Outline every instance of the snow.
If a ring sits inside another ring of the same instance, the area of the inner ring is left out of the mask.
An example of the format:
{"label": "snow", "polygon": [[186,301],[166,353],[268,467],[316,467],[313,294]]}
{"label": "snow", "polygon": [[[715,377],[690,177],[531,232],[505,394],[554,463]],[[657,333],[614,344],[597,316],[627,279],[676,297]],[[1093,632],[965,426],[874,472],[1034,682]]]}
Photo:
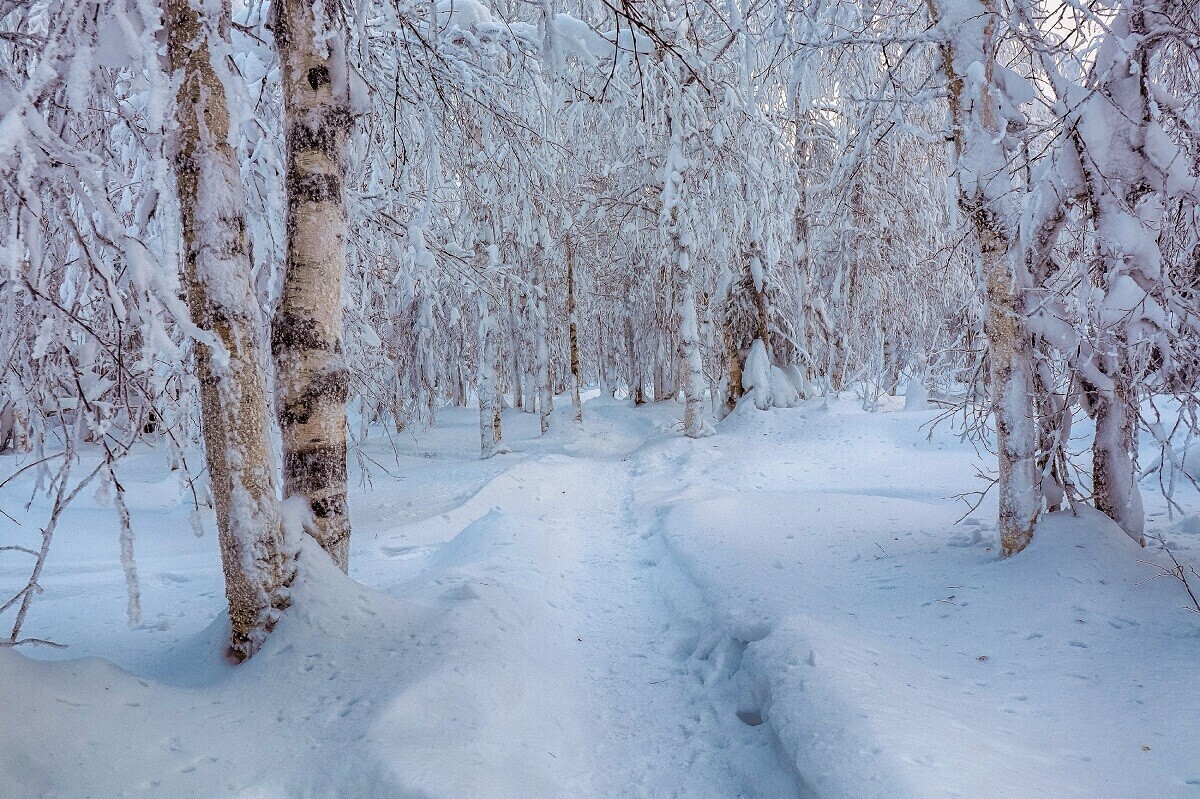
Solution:
{"label": "snow", "polygon": [[762,339],[756,338],[753,342],[747,357],[742,377],[742,384],[748,398],[757,409],[764,410],[771,407],[787,408],[794,407],[799,401],[799,392],[792,378],[783,370],[771,363]]}
{"label": "snow", "polygon": [[[1139,548],[1098,513],[1048,516],[1027,552],[1005,562],[996,559],[991,498],[956,527],[965,507],[951,495],[981,487],[973,475],[981,457],[946,424],[929,429],[937,410],[868,414],[850,397],[732,415],[704,440],[680,437],[678,402],[631,408],[625,401],[592,398],[583,429],[560,423],[540,437],[537,415],[505,411],[505,455],[479,460],[476,409],[443,408],[438,427],[391,436],[375,428],[363,451],[375,462],[368,487],[352,476],[353,547],[349,580],[308,540],[292,604],[260,653],[239,667],[222,660],[227,624],[211,514],[202,539],[191,535],[187,488],[172,476],[165,454],[144,447],[117,469],[135,530],[144,622],[127,628],[117,513],[89,500],[66,510],[26,632],[71,646],[0,651],[0,705],[14,722],[0,726],[0,797],[466,797],[488,799],[583,797],[796,798],[935,797],[1156,799],[1199,795],[1200,703],[1195,701],[1194,663],[1200,622],[1177,581],[1152,578],[1164,554]],[[1189,515],[1167,518],[1162,501],[1148,495],[1149,530],[1162,533],[1186,563],[1200,551],[1197,497],[1190,485],[1176,490]],[[21,478],[0,489],[0,505],[22,523],[3,532],[3,544],[30,544],[49,508],[39,501],[24,511],[31,484]],[[0,587],[23,584],[26,555],[0,552]]]}

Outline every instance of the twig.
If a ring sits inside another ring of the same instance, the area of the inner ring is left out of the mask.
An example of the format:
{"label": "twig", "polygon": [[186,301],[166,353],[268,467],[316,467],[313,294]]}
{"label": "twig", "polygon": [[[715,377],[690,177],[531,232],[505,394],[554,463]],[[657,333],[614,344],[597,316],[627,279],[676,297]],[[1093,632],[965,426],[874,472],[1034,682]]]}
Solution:
{"label": "twig", "polygon": [[1189,570],[1193,576],[1200,578],[1200,574],[1196,571],[1195,567],[1190,565],[1186,567],[1180,563],[1161,535],[1154,536],[1173,563],[1173,567],[1169,568],[1156,562],[1140,559],[1139,562],[1157,569],[1160,573],[1152,575],[1144,580],[1138,582],[1137,585],[1142,585],[1160,577],[1174,577],[1182,583],[1194,607],[1188,609],[1200,614],[1200,602],[1189,581],[1187,575]]}
{"label": "twig", "polygon": [[18,640],[0,640],[0,647],[12,647],[29,644],[32,645],[40,645],[47,646],[58,649],[65,649],[68,645],[59,643],[44,639],[38,638],[26,638]]}

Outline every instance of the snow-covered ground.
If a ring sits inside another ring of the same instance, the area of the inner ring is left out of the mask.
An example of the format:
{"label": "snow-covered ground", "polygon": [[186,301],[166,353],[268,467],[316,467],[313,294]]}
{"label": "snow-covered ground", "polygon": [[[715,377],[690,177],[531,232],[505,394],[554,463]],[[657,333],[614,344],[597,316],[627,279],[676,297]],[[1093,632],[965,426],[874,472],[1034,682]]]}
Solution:
{"label": "snow-covered ground", "polygon": [[[84,496],[67,512],[25,633],[70,644],[68,649],[0,650],[0,797],[150,797],[502,799],[961,797],[972,799],[1162,799],[1200,797],[1200,621],[1178,581],[1151,578],[1165,555],[1141,549],[1095,513],[1047,518],[1031,548],[1014,560],[997,561],[988,501],[957,526],[966,506],[952,495],[979,489],[977,453],[946,424],[929,431],[934,412],[862,413],[852,399],[765,412],[741,411],[700,441],[680,437],[675,403],[632,409],[625,402],[593,399],[582,432],[560,417],[557,432],[538,438],[536,418],[512,411],[504,416],[508,454],[479,461],[477,416],[447,408],[436,428],[374,438],[363,447],[365,473],[352,498],[354,533],[350,581],[307,548],[294,605],[259,656],[236,668],[221,661],[223,592],[211,518],[204,538],[193,536],[182,491],[159,453],[143,449],[120,469],[133,511],[145,623],[128,628],[115,513]],[[1146,482],[1151,532],[1163,532],[1181,560],[1200,556],[1200,516],[1167,516]],[[31,544],[49,504],[38,498],[27,513],[28,481],[0,490],[0,507],[22,522],[4,528],[2,544]],[[0,588],[16,590],[26,577],[22,553],[0,552]],[[1200,512],[1190,488],[1177,496],[1189,512]],[[13,456],[0,456],[0,473],[11,471]]]}

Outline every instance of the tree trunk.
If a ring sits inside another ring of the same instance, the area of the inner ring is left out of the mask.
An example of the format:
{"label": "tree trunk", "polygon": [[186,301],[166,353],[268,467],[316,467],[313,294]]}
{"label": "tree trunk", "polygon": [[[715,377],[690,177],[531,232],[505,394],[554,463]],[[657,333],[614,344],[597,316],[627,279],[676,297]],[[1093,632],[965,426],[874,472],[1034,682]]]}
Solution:
{"label": "tree trunk", "polygon": [[478,300],[480,318],[478,332],[478,372],[476,381],[480,416],[481,458],[490,458],[496,454],[500,438],[500,407],[497,376],[497,324],[490,307],[489,295],[481,290]]}
{"label": "tree trunk", "polygon": [[514,296],[510,292],[510,306],[509,311],[512,322],[513,334],[510,360],[513,400],[512,408],[524,410],[523,381],[523,373],[520,358],[520,354],[524,347],[522,331],[523,331],[521,307],[524,303],[518,303]]}
{"label": "tree trunk", "polygon": [[577,315],[576,308],[574,264],[574,255],[572,244],[569,240],[566,244],[567,268],[567,306],[571,375],[571,391],[573,419],[576,423],[582,423],[583,417],[581,395],[581,366],[579,352]]}
{"label": "tree trunk", "polygon": [[671,401],[677,398],[678,391],[674,375],[675,368],[678,358],[675,352],[668,353],[667,343],[665,340],[666,332],[659,330],[659,344],[654,365],[654,378],[653,393],[655,402]]}
{"label": "tree trunk", "polygon": [[627,301],[625,308],[626,336],[626,345],[628,353],[628,375],[629,397],[635,406],[645,404],[644,379],[641,368],[641,364],[638,354],[634,329],[633,314]]}
{"label": "tree trunk", "polygon": [[551,415],[553,411],[553,391],[548,332],[548,301],[544,261],[539,252],[537,271],[537,283],[535,287],[538,384],[539,394],[540,430],[543,434],[549,430]]}
{"label": "tree trunk", "polygon": [[1122,352],[1127,345],[1122,341],[1114,340],[1110,342],[1114,349],[1113,353],[1097,356],[1097,364],[1102,372],[1112,379],[1112,388],[1097,390],[1091,403],[1096,425],[1093,447],[1093,494],[1096,507],[1111,518],[1134,540],[1144,546],[1145,515],[1134,467],[1137,438],[1137,405],[1130,395],[1134,382],[1127,359]]}
{"label": "tree trunk", "polygon": [[999,501],[998,518],[1002,558],[1021,552],[1031,541],[1042,502],[1040,473],[1038,467],[1038,449],[1039,433],[1034,403],[1034,388],[1029,339],[1025,332],[1019,298],[1014,290],[1006,252],[1001,237],[992,230],[979,230],[986,280],[986,310],[985,331],[989,342],[990,376],[997,441]]}
{"label": "tree trunk", "polygon": [[751,242],[748,259],[757,323],[757,337],[761,339],[770,360],[774,365],[775,361],[770,332],[770,306],[766,274],[766,267],[763,257],[763,246],[756,240]]}
{"label": "tree trunk", "polygon": [[[998,518],[1002,558],[1021,552],[1032,539],[1043,501],[1038,463],[1039,425],[1036,415],[1031,344],[1025,322],[1022,291],[1027,285],[1011,250],[1019,215],[1007,193],[1012,181],[1003,170],[1011,162],[1004,148],[1000,114],[1001,92],[993,77],[999,47],[996,32],[998,16],[993,0],[928,0],[934,22],[954,32],[942,47],[958,168],[958,203],[964,215],[974,227],[982,261],[986,311],[985,330],[989,345],[991,393],[997,440],[999,505]],[[983,80],[965,78],[969,70],[983,64]]]}
{"label": "tree trunk", "polygon": [[723,407],[723,414],[727,415],[734,411],[739,401],[745,393],[742,381],[743,365],[743,355],[738,344],[738,337],[733,328],[731,321],[727,316],[722,325],[722,334],[727,372],[727,382]]}
{"label": "tree trunk", "polygon": [[697,438],[709,435],[712,431],[705,418],[704,409],[704,375],[697,316],[695,283],[689,250],[678,231],[674,234],[677,275],[680,281],[680,351],[685,369],[685,401],[684,432],[688,437]]}
{"label": "tree trunk", "polygon": [[273,5],[273,32],[281,67],[281,83],[285,115],[287,214],[287,257],[282,295],[274,323],[272,346],[277,372],[278,412],[283,444],[284,495],[304,497],[312,509],[311,533],[344,572],[348,569],[350,525],[346,499],[346,403],[350,386],[342,348],[342,287],[346,258],[347,223],[343,197],[351,119],[349,85],[344,50],[344,34],[337,11],[319,20],[315,15],[322,7],[305,0],[278,0]]}
{"label": "tree trunk", "polygon": [[173,155],[181,220],[189,308],[196,324],[213,334],[213,343],[196,343],[196,368],[200,386],[202,430],[216,511],[219,544],[229,607],[232,655],[242,660],[258,649],[288,603],[287,588],[294,576],[295,556],[284,539],[275,481],[275,465],[268,424],[269,411],[264,376],[263,318],[251,283],[251,264],[246,241],[244,196],[234,150],[228,145],[230,118],[223,84],[210,60],[212,51],[225,55],[230,18],[203,21],[189,0],[170,0],[165,7],[169,60],[179,82]]}
{"label": "tree trunk", "polygon": [[[613,371],[615,364],[615,360],[612,354],[612,348],[605,345],[606,340],[604,325],[604,319],[602,314],[597,314],[596,322],[597,337],[596,341],[597,363],[597,377],[603,394],[610,398],[615,398],[619,382],[613,377]],[[615,334],[614,330],[610,333]]]}

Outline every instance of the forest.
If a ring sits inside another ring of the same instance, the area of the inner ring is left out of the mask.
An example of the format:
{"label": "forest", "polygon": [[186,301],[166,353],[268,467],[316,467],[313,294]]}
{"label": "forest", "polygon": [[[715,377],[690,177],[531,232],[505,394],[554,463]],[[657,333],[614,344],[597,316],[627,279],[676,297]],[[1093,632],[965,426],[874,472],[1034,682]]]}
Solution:
{"label": "forest", "polygon": [[0,0],[0,797],[55,797],[789,799],[1167,799],[1200,796],[1200,704],[1195,690],[1200,598],[1200,5],[1180,0]]}

